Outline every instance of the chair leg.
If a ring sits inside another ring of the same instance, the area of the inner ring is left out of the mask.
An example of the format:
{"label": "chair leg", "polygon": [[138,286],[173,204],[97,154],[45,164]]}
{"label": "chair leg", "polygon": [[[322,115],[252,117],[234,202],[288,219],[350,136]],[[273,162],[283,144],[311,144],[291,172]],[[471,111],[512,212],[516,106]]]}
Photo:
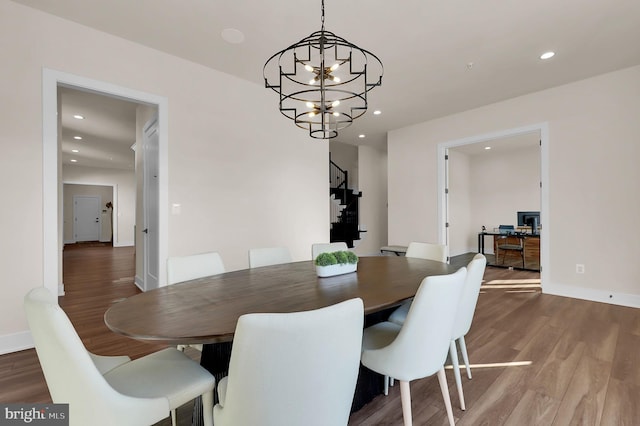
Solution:
{"label": "chair leg", "polygon": [[472,380],[472,376],[468,356],[465,339],[462,335],[458,340],[466,368],[468,378]]}
{"label": "chair leg", "polygon": [[171,409],[171,416],[172,426],[177,426],[177,418],[176,413],[177,409],[173,409],[172,411]]}
{"label": "chair leg", "polygon": [[450,426],[454,426],[455,425],[450,398],[444,367],[438,371],[437,375],[440,385],[441,390],[443,397]]}
{"label": "chair leg", "polygon": [[383,391],[385,396],[389,395],[388,394],[389,384],[390,379],[389,376],[385,375],[384,378],[384,391]]}
{"label": "chair leg", "polygon": [[404,422],[404,426],[412,426],[411,398],[410,393],[410,382],[399,380],[400,384],[401,400],[403,415]]}
{"label": "chair leg", "polygon": [[202,395],[203,415],[203,422],[204,426],[213,426],[213,413],[214,399],[213,390]]}
{"label": "chair leg", "polygon": [[460,405],[462,410],[466,410],[463,392],[462,385],[459,362],[455,340],[450,340],[450,358],[451,358],[456,385],[459,397]]}

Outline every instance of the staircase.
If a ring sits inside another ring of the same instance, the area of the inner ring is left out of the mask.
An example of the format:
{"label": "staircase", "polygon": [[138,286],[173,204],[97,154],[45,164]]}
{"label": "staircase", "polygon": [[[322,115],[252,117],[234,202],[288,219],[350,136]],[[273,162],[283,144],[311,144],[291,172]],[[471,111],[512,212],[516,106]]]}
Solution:
{"label": "staircase", "polygon": [[354,241],[360,240],[359,221],[359,199],[363,194],[358,191],[349,189],[348,184],[348,171],[342,169],[330,159],[330,186],[331,208],[331,219],[330,242],[345,242],[349,248],[354,248]]}

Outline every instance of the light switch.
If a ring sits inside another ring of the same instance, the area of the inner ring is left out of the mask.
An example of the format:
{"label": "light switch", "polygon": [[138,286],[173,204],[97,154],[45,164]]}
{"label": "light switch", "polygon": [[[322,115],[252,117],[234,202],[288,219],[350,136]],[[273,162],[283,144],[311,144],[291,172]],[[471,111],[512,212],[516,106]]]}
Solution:
{"label": "light switch", "polygon": [[179,215],[181,212],[181,204],[175,203],[174,204],[173,202],[171,211],[172,215]]}

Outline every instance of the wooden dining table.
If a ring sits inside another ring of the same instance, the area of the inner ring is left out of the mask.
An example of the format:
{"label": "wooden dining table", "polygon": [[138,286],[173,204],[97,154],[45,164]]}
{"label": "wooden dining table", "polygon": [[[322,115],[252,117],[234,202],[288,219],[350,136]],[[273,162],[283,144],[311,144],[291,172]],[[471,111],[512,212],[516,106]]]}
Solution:
{"label": "wooden dining table", "polygon": [[[361,298],[364,304],[365,326],[385,320],[389,310],[415,295],[422,280],[428,276],[453,273],[457,268],[441,262],[397,256],[360,257],[356,272],[332,277],[318,278],[312,260],[234,271],[159,288],[126,299],[109,307],[104,317],[105,323],[112,331],[135,339],[175,345],[197,343],[205,343],[200,363],[219,379],[226,374],[237,318],[246,313],[284,313],[311,310],[328,306],[353,298]],[[382,379],[366,378],[361,369],[358,385],[362,392],[357,391],[352,410],[357,410],[382,389]]]}

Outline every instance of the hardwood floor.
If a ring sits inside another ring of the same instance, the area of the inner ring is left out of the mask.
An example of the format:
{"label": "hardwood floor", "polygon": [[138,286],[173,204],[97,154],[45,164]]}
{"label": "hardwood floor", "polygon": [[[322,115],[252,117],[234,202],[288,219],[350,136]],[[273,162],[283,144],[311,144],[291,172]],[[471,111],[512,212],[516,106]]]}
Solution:
{"label": "hardwood floor", "polygon": [[[472,381],[462,374],[467,410],[461,412],[451,369],[446,371],[457,425],[636,425],[640,423],[640,310],[540,294],[538,273],[488,267],[471,330],[466,339],[472,366]],[[135,259],[132,248],[89,247],[64,250],[65,296],[60,298],[60,304],[69,316],[88,350],[105,355],[126,354],[134,358],[156,351],[164,346],[140,342],[114,334],[105,327],[102,316],[110,304],[139,292],[132,283]],[[34,349],[0,356],[0,402],[49,402],[50,398]],[[429,377],[411,383],[414,425],[443,425],[447,422],[437,378]],[[380,396],[351,416],[349,425],[402,425],[399,386],[393,386],[387,396]],[[190,425],[191,406],[187,405],[179,409],[179,425]],[[469,255],[452,259],[453,264],[466,264]],[[169,425],[167,420],[158,424]]]}

